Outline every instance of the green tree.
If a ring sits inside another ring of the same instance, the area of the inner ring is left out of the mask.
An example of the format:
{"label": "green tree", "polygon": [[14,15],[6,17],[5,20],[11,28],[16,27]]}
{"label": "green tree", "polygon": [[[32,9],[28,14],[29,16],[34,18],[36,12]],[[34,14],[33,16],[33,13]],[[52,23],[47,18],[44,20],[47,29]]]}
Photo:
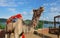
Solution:
{"label": "green tree", "polygon": [[43,28],[43,22],[40,21],[36,27],[35,30]]}

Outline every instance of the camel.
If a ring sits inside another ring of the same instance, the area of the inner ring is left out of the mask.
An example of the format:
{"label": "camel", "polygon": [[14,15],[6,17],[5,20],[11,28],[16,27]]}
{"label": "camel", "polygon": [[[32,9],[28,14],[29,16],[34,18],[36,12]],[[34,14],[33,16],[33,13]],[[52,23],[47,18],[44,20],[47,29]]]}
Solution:
{"label": "camel", "polygon": [[32,28],[34,31],[34,29],[37,25],[39,20],[39,16],[40,17],[42,12],[44,11],[43,7],[38,8],[40,9],[33,10],[34,14],[33,12],[32,22],[31,20],[30,24],[26,25],[23,20],[22,17],[22,15],[20,14],[15,15],[11,17],[7,20],[6,30],[4,31],[6,31],[5,38],[12,38],[12,32],[13,34],[14,32],[14,37],[13,38],[22,38],[22,34],[28,32],[32,31]]}

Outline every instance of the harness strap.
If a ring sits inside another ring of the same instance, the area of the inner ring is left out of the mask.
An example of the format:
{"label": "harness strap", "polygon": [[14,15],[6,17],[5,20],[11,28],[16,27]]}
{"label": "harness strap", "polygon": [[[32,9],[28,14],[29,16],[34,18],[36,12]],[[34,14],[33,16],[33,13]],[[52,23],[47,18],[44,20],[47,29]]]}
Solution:
{"label": "harness strap", "polygon": [[19,36],[19,37],[23,35],[23,31]]}
{"label": "harness strap", "polygon": [[22,36],[22,38],[25,38],[24,32],[22,32],[19,36],[19,38]]}

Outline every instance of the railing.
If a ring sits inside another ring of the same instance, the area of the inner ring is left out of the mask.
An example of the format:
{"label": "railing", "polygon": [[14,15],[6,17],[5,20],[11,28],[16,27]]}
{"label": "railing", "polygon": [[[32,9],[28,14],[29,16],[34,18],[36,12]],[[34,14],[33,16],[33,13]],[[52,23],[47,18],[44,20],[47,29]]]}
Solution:
{"label": "railing", "polygon": [[59,38],[60,32],[60,27],[58,28],[49,28],[49,32],[50,34],[54,34],[57,35],[58,38]]}

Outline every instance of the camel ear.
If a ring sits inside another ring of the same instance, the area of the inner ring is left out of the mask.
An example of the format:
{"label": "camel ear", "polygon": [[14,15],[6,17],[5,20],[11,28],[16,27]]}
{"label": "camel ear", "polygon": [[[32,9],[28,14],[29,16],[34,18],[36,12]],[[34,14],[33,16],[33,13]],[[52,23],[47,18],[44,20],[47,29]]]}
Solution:
{"label": "camel ear", "polygon": [[43,7],[40,7],[41,10]]}
{"label": "camel ear", "polygon": [[37,10],[33,10],[33,12],[37,12]]}

